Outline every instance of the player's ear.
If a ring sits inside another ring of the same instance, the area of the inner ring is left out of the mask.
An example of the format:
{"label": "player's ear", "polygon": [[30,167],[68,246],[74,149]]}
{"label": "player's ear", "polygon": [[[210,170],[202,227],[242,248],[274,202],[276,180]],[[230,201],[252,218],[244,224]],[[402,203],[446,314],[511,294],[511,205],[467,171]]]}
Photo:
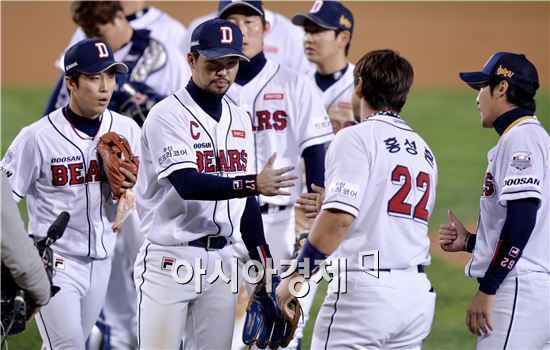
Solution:
{"label": "player's ear", "polygon": [[73,77],[69,76],[65,76],[65,82],[67,89],[71,92],[77,88],[77,84],[73,79]]}
{"label": "player's ear", "polygon": [[358,80],[357,84],[354,89],[354,92],[355,94],[359,99],[363,97],[362,93],[363,89],[364,82],[360,76],[358,79]]}
{"label": "player's ear", "polygon": [[187,61],[191,69],[194,69],[195,59],[195,57],[192,52],[189,52],[187,55]]}
{"label": "player's ear", "polygon": [[341,43],[344,48],[350,43],[351,39],[351,34],[349,31],[345,30],[338,33],[337,38]]}
{"label": "player's ear", "polygon": [[498,94],[499,97],[504,96],[506,96],[506,93],[508,89],[509,85],[508,81],[504,80],[503,80],[495,87],[494,91]]}
{"label": "player's ear", "polygon": [[270,29],[271,25],[270,22],[268,22],[264,17],[263,21],[264,33],[264,35],[268,33]]}

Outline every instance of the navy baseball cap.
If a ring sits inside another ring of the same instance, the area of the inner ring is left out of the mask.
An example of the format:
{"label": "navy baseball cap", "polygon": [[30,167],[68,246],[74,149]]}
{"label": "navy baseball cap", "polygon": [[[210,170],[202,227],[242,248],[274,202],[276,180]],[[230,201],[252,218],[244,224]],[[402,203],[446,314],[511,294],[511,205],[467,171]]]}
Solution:
{"label": "navy baseball cap", "polygon": [[226,20],[214,18],[204,22],[195,28],[192,34],[190,52],[196,51],[202,56],[213,59],[231,56],[237,56],[249,62],[248,57],[242,52],[243,38],[242,33],[237,25]]}
{"label": "navy baseball cap", "polygon": [[495,81],[506,80],[511,85],[521,89],[532,97],[534,97],[539,86],[538,74],[535,66],[522,54],[517,54],[506,52],[497,52],[489,58],[480,72],[464,72],[458,73],[461,79],[474,89],[479,90],[485,84]]}
{"label": "navy baseball cap", "polygon": [[333,30],[339,30],[343,31],[346,30],[353,34],[354,19],[351,11],[338,1],[328,1],[316,0],[308,13],[301,13],[295,14],[292,18],[292,23],[299,26],[304,26],[306,20],[310,20],[319,26],[326,29]]}
{"label": "navy baseball cap", "polygon": [[219,1],[218,8],[218,18],[222,18],[223,14],[230,9],[239,6],[245,6],[257,12],[259,16],[264,16],[264,12],[263,5],[262,1],[253,1],[231,0],[223,0]]}
{"label": "navy baseball cap", "polygon": [[85,74],[98,74],[112,67],[116,67],[116,71],[120,73],[128,73],[128,68],[124,63],[115,61],[112,49],[102,41],[97,39],[85,39],[78,42],[67,50],[64,56],[64,71],[67,76],[74,74],[72,73],[79,72]]}

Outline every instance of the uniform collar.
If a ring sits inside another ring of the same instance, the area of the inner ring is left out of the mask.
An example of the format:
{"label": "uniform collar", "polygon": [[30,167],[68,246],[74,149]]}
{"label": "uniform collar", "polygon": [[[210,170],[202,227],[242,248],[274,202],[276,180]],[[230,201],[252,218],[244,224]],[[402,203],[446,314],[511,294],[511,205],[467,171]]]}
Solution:
{"label": "uniform collar", "polygon": [[242,61],[240,62],[239,69],[236,76],[235,82],[241,86],[245,85],[253,79],[263,68],[266,65],[267,61],[263,51],[250,59],[250,62]]}
{"label": "uniform collar", "polygon": [[519,107],[506,112],[496,119],[493,125],[497,133],[502,136],[509,126],[517,120],[523,117],[528,116],[532,116],[535,112]]}

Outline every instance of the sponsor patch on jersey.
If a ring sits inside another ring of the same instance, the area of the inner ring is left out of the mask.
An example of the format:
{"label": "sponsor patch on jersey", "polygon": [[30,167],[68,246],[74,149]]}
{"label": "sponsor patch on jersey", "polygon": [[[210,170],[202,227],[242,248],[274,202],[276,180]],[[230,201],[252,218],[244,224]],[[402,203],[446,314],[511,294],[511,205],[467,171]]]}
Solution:
{"label": "sponsor patch on jersey", "polygon": [[532,177],[519,177],[509,178],[504,180],[504,186],[506,187],[522,185],[532,185],[539,186],[540,184],[540,180],[536,178],[531,176]]}
{"label": "sponsor patch on jersey", "polygon": [[282,93],[265,93],[263,99],[266,100],[283,100],[284,98],[284,94]]}
{"label": "sponsor patch on jersey", "polygon": [[245,132],[246,131],[240,130],[232,130],[231,133],[232,131],[232,136],[238,138],[242,138],[244,139],[246,135]]}
{"label": "sponsor patch on jersey", "polygon": [[512,155],[512,159],[510,163],[510,166],[520,171],[522,171],[532,166],[531,157],[530,158],[530,153],[524,152],[519,152]]}
{"label": "sponsor patch on jersey", "polygon": [[350,198],[355,199],[357,198],[359,189],[359,186],[355,184],[342,181],[338,181],[331,183],[328,190],[330,194],[331,193],[342,195],[346,196]]}
{"label": "sponsor patch on jersey", "polygon": [[520,249],[516,247],[512,246],[512,247],[509,252],[509,256],[514,257],[512,258],[517,258],[520,252]]}
{"label": "sponsor patch on jersey", "polygon": [[176,259],[171,257],[163,257],[162,260],[161,269],[163,270],[172,271],[175,264]]}
{"label": "sponsor patch on jersey", "polygon": [[65,268],[65,259],[61,257],[57,256],[54,256],[54,260],[53,265],[54,269],[59,270],[64,270]]}
{"label": "sponsor patch on jersey", "polygon": [[265,45],[263,49],[264,52],[269,53],[277,53],[279,52],[279,48],[275,46],[273,46]]}

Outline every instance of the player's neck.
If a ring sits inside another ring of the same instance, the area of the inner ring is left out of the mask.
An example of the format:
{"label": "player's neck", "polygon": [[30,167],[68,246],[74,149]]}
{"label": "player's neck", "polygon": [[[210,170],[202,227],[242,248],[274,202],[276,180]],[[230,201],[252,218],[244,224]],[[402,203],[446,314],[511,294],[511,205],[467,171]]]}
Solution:
{"label": "player's neck", "polygon": [[216,121],[220,120],[222,112],[222,102],[223,95],[218,96],[211,93],[201,88],[191,79],[185,89],[189,92],[189,93],[193,99],[201,108],[205,112]]}
{"label": "player's neck", "polygon": [[242,61],[240,62],[239,69],[236,76],[235,82],[240,85],[245,85],[249,82],[262,70],[265,65],[267,61],[263,52],[263,51],[250,59],[250,62]]}
{"label": "player's neck", "polygon": [[131,26],[127,23],[121,30],[120,36],[118,36],[118,40],[114,40],[111,44],[111,49],[112,47],[113,52],[116,52],[128,43],[130,42],[134,34],[134,31]]}
{"label": "player's neck", "polygon": [[98,119],[101,114],[91,114],[83,112],[79,105],[73,100],[72,99],[69,103],[67,110],[70,117],[71,116],[75,116],[81,118],[90,120],[94,120]]}
{"label": "player's neck", "polygon": [[336,57],[332,57],[322,62],[317,63],[317,72],[322,75],[326,75],[333,74],[340,71],[346,67],[348,63],[347,59],[345,55],[337,55]]}
{"label": "player's neck", "polygon": [[388,108],[382,109],[374,109],[367,104],[362,98],[361,103],[361,121],[367,120],[369,118],[376,115],[385,115],[400,118],[399,113]]}
{"label": "player's neck", "polygon": [[343,68],[337,71],[327,74],[321,74],[318,70],[315,74],[315,80],[318,87],[323,91],[325,91],[343,76],[348,68],[347,63]]}

